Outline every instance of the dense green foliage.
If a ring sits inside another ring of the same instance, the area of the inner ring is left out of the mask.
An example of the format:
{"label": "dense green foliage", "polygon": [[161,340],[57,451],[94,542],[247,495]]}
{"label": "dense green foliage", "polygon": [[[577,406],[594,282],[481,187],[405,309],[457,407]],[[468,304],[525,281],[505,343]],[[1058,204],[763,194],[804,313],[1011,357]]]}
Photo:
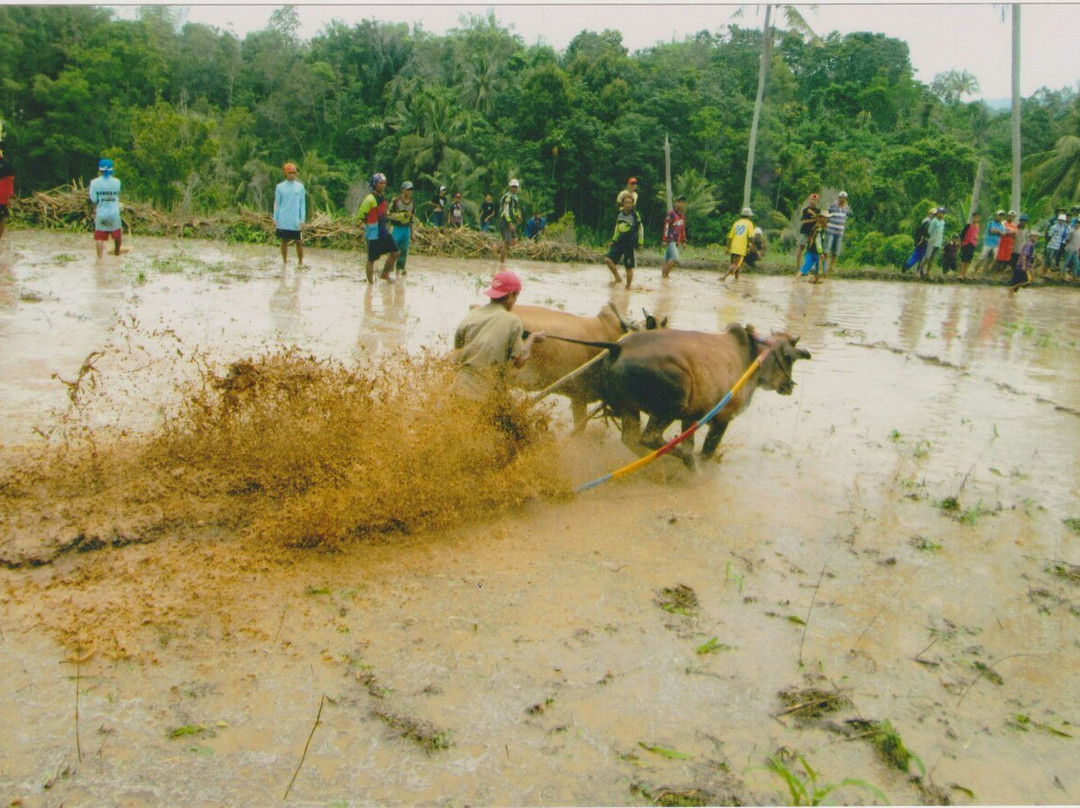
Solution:
{"label": "dense green foliage", "polygon": [[[354,212],[372,171],[385,171],[393,189],[404,178],[416,182],[421,204],[438,183],[462,191],[474,216],[485,189],[498,194],[512,175],[522,178],[525,209],[543,208],[556,218],[572,211],[579,231],[601,240],[614,217],[614,196],[631,174],[641,178],[641,212],[655,243],[663,216],[664,135],[670,136],[676,188],[690,199],[691,235],[695,243],[721,242],[739,207],[762,32],[734,26],[629,53],[617,31],[581,32],[562,54],[540,44],[529,46],[490,16],[465,17],[458,28],[441,37],[397,23],[332,24],[308,42],[297,37],[302,7],[277,10],[268,29],[239,38],[204,25],[182,24],[175,7],[144,7],[137,20],[115,20],[107,9],[80,6],[4,6],[0,8],[0,111],[21,194],[93,177],[99,156],[113,157],[128,197],[191,214],[237,205],[268,212],[283,161],[296,161],[316,211]],[[929,86],[914,80],[906,43],[875,33],[830,34],[814,44],[791,32],[779,34],[773,53],[756,161],[752,204],[765,227],[779,229],[796,214],[808,192],[847,190],[853,205],[850,240],[882,260],[894,260],[928,203],[946,204],[954,230],[967,211],[979,157],[988,160],[980,207],[985,211],[1007,204],[1010,166],[1009,118],[979,102],[963,103],[963,77],[941,77]],[[1080,194],[1080,99],[1074,90],[1042,91],[1023,101],[1023,151],[1028,159],[1025,207],[1036,217]]]}

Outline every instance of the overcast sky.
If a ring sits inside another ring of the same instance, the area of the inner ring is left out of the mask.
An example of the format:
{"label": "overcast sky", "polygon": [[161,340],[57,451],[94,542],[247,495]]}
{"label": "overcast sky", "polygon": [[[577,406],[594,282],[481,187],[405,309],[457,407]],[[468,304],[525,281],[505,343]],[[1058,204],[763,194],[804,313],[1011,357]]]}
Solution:
{"label": "overcast sky", "polygon": [[[300,12],[302,38],[314,37],[333,18],[351,25],[364,19],[420,24],[424,30],[437,35],[459,26],[462,15],[495,13],[496,18],[530,44],[540,41],[562,51],[581,30],[621,30],[624,44],[632,51],[705,30],[716,31],[733,22],[742,26],[761,26],[764,6],[746,4],[742,17],[734,17],[740,4],[658,4],[623,0],[618,3],[506,3],[473,5],[459,3],[295,4]],[[939,72],[966,69],[978,79],[984,99],[1000,99],[1010,96],[1010,16],[1002,20],[1000,4],[842,3],[797,6],[817,33],[871,31],[908,42],[916,79],[929,84]],[[1044,86],[1051,89],[1076,88],[1080,79],[1080,3],[1023,3],[1021,91],[1025,96]],[[215,5],[188,5],[187,20],[213,25],[242,37],[251,32],[264,29],[277,5]],[[113,7],[123,17],[135,16],[137,6]]]}

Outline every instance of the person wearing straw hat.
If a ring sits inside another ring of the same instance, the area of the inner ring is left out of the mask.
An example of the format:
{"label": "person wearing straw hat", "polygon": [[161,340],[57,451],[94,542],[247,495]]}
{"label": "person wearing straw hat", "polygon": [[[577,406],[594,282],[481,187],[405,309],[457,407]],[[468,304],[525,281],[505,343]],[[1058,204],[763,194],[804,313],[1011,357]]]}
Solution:
{"label": "person wearing straw hat", "polygon": [[303,267],[303,246],[301,228],[306,219],[306,192],[303,184],[297,180],[298,169],[295,163],[287,162],[281,167],[286,178],[276,186],[273,213],[273,219],[275,223],[275,232],[280,241],[280,247],[283,269],[288,264],[288,247],[290,243],[295,243],[298,267]]}
{"label": "person wearing straw hat", "polygon": [[102,158],[99,162],[98,170],[100,175],[91,181],[88,190],[89,202],[95,206],[95,221],[94,240],[98,261],[104,257],[105,242],[111,238],[114,243],[113,256],[121,255],[122,234],[121,211],[119,199],[121,190],[121,181],[113,176],[114,166],[112,159]]}
{"label": "person wearing straw hat", "polygon": [[505,269],[495,273],[490,287],[481,293],[491,299],[488,304],[472,309],[456,328],[453,343],[458,363],[457,372],[451,390],[457,394],[476,401],[484,400],[493,394],[504,394],[506,389],[506,376],[510,363],[519,369],[528,361],[533,344],[544,341],[546,332],[534,332],[525,337],[523,322],[512,310],[523,286],[516,274]]}

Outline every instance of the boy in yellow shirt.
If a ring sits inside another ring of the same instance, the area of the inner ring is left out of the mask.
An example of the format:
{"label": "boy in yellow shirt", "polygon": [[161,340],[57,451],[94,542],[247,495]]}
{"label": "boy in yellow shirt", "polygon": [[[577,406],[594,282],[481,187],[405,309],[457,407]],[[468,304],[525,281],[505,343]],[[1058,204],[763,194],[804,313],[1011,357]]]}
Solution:
{"label": "boy in yellow shirt", "polygon": [[752,220],[753,212],[748,206],[741,210],[741,217],[733,225],[727,239],[727,247],[729,252],[730,262],[727,273],[723,276],[722,281],[726,281],[732,274],[738,279],[740,269],[745,259],[749,243],[754,231],[754,224]]}

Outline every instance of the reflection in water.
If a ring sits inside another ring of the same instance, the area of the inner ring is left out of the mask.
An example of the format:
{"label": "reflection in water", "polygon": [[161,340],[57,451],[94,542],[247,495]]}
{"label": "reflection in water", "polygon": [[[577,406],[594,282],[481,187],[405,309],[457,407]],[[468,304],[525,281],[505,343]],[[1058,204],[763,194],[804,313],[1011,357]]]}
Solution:
{"label": "reflection in water", "polygon": [[299,272],[291,273],[282,270],[279,274],[279,281],[270,298],[270,311],[276,331],[280,338],[287,341],[294,341],[303,334],[303,321],[300,308],[300,294],[303,276]]}
{"label": "reflection in water", "polygon": [[901,345],[908,350],[914,350],[923,337],[926,312],[926,305],[927,285],[916,283],[911,285],[910,290],[902,302],[899,324],[899,335]]}
{"label": "reflection in water", "polygon": [[400,278],[393,283],[381,282],[367,285],[364,294],[363,317],[357,340],[358,347],[371,351],[386,351],[395,349],[404,343],[408,314],[405,306],[406,294],[406,282],[404,278]]}
{"label": "reflection in water", "polygon": [[10,251],[4,251],[0,256],[0,308],[6,309],[11,308],[15,305],[16,301],[15,286],[15,280],[13,272],[13,266],[14,262],[11,257]]}

